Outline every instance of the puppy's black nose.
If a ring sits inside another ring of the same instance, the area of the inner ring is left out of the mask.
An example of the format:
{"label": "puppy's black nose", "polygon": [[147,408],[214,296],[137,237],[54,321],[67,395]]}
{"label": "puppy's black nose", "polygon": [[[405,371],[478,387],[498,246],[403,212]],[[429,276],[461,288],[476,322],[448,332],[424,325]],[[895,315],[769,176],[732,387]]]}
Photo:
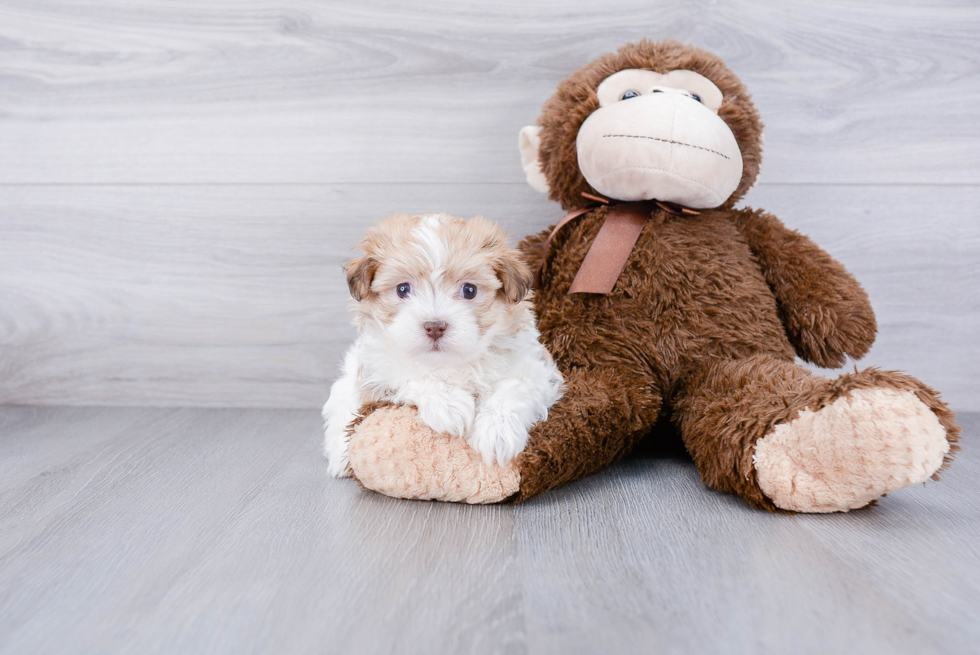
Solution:
{"label": "puppy's black nose", "polygon": [[448,324],[444,321],[430,321],[423,324],[428,337],[435,341],[441,338],[444,334]]}

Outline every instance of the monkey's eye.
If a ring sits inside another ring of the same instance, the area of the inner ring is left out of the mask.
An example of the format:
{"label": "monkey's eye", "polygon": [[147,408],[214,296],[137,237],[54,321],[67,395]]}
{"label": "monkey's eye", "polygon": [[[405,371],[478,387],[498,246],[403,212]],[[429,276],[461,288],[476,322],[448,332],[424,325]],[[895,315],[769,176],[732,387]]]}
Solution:
{"label": "monkey's eye", "polygon": [[622,95],[620,99],[623,100],[631,99],[639,96],[640,95],[637,91],[633,90],[626,90]]}
{"label": "monkey's eye", "polygon": [[469,300],[474,298],[477,293],[477,289],[475,285],[468,283],[464,283],[461,288],[460,292],[463,299]]}
{"label": "monkey's eye", "polygon": [[403,299],[407,297],[411,294],[412,288],[411,284],[406,282],[407,283],[402,283],[397,286],[396,290],[398,297]]}
{"label": "monkey's eye", "polygon": [[691,92],[690,97],[693,99],[699,102],[699,103],[702,102],[701,98],[699,95],[692,93]]}

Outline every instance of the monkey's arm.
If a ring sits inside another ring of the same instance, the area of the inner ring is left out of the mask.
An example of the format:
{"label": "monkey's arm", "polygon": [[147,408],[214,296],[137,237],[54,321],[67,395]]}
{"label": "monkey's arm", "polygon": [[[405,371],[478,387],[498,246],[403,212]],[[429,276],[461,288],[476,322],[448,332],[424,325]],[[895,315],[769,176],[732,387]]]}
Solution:
{"label": "monkey's arm", "polygon": [[520,481],[519,492],[510,499],[520,503],[553,488],[580,478],[607,467],[629,453],[640,439],[653,427],[659,414],[662,399],[651,376],[642,373],[640,367],[575,368],[565,372],[565,394],[549,411],[548,418],[530,429],[527,447],[517,458]]}
{"label": "monkey's arm", "polygon": [[775,295],[782,320],[798,356],[825,369],[844,365],[846,354],[856,359],[865,355],[874,341],[877,329],[875,316],[866,293],[854,277],[839,263],[807,237],[787,228],[775,217],[760,211],[747,209],[733,212],[733,219],[761,266],[768,284]]}

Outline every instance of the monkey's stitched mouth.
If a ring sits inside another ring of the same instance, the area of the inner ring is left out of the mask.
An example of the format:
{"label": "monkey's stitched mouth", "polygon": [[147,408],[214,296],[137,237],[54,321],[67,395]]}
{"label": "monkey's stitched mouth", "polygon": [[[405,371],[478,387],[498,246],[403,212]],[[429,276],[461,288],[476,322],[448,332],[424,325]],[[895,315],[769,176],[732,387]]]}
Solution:
{"label": "monkey's stitched mouth", "polygon": [[638,135],[614,134],[604,134],[602,138],[628,138],[652,140],[676,145],[680,145],[705,151],[716,155],[730,161],[730,157],[711,149],[696,145],[672,140],[655,137]]}

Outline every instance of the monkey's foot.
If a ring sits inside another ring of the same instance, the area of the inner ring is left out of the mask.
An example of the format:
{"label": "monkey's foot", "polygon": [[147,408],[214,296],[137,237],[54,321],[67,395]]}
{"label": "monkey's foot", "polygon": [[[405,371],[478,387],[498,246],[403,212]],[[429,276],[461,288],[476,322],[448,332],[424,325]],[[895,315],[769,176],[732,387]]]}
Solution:
{"label": "monkey's foot", "polygon": [[852,391],[816,411],[804,410],[792,421],[778,425],[756,444],[753,460],[760,488],[779,508],[801,512],[826,513],[860,508],[889,492],[925,481],[936,473],[950,449],[946,431],[934,412],[912,392],[887,388],[865,388]]}
{"label": "monkey's foot", "polygon": [[463,438],[435,432],[419,419],[415,407],[389,405],[374,410],[354,427],[348,442],[350,468],[355,478],[366,488],[390,496],[409,499],[434,500],[475,504],[501,502],[518,492],[520,476],[514,459],[503,466],[485,464],[481,455],[471,448]]}

